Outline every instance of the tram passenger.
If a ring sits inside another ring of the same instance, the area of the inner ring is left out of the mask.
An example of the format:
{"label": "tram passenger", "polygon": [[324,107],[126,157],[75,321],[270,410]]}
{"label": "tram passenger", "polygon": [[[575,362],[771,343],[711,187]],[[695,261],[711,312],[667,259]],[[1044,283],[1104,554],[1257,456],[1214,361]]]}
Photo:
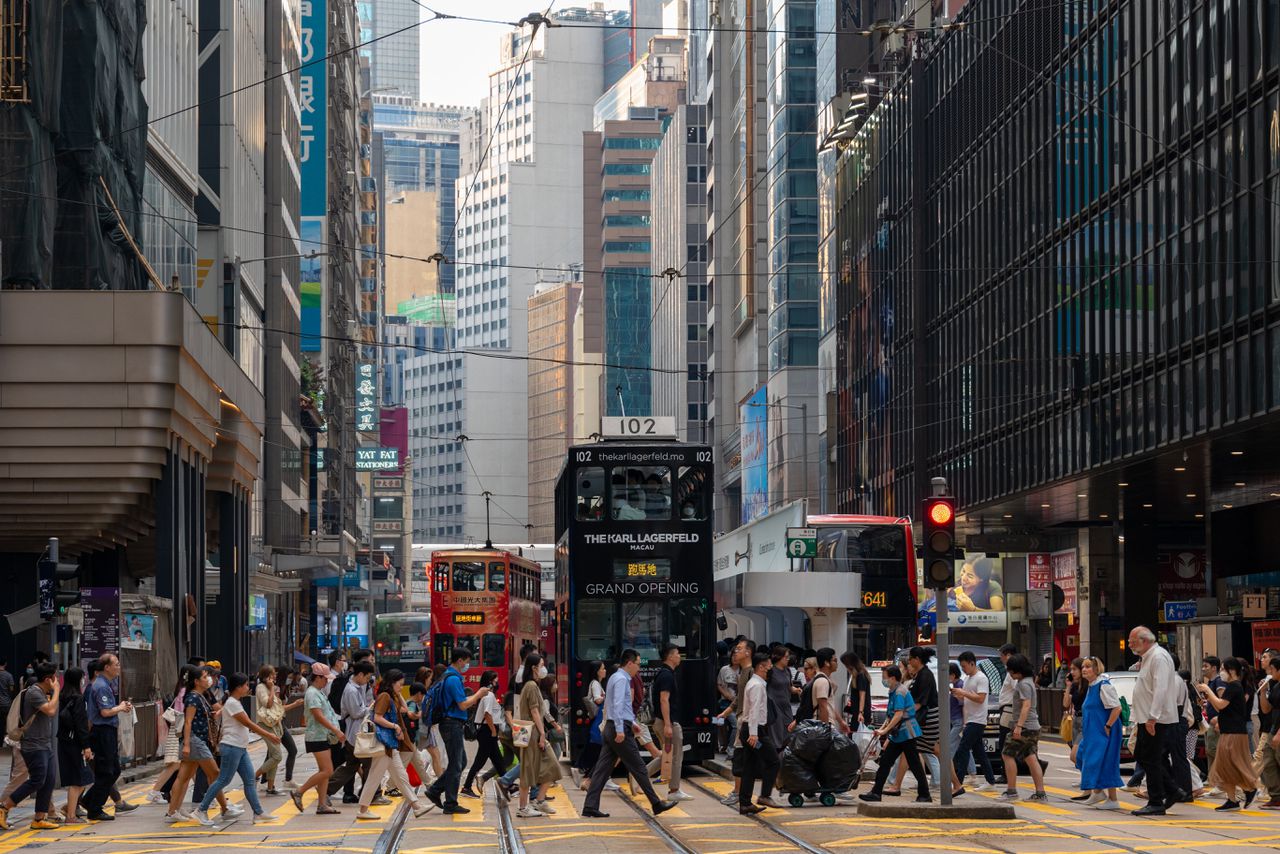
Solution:
{"label": "tram passenger", "polygon": [[647,519],[666,519],[670,517],[671,511],[670,481],[657,473],[648,475],[644,483],[644,507]]}

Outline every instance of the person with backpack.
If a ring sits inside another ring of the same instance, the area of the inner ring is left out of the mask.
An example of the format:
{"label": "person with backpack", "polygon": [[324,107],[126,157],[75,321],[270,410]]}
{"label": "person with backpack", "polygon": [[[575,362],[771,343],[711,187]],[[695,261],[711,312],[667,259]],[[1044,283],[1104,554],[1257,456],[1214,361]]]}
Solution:
{"label": "person with backpack", "polygon": [[437,727],[445,747],[447,762],[444,773],[427,789],[426,796],[447,815],[470,813],[469,809],[458,804],[458,792],[466,759],[464,727],[470,709],[492,692],[483,686],[469,697],[465,691],[461,674],[469,668],[472,655],[468,649],[459,647],[452,651],[450,667],[445,670],[440,680],[429,690],[427,722]]}
{"label": "person with backpack", "polygon": [[[342,765],[338,766],[339,758],[335,756],[336,769],[328,784],[328,794],[332,796],[343,789],[343,804],[359,803],[359,798],[354,795],[354,781],[357,775],[368,785],[371,760],[356,757],[354,747],[357,735],[372,712],[374,702],[373,685],[375,670],[374,663],[365,657],[352,665],[350,677],[343,687],[338,708],[344,725],[346,740],[341,746]],[[390,800],[375,793],[372,803],[379,806],[390,804]],[[373,784],[377,787],[380,781],[374,780]],[[339,680],[335,680],[334,686],[339,685]]]}
{"label": "person with backpack", "polygon": [[54,766],[54,742],[55,720],[60,708],[60,687],[56,678],[57,670],[52,664],[41,662],[34,667],[34,683],[22,693],[17,702],[17,724],[13,726],[13,710],[6,722],[7,735],[11,741],[17,741],[29,778],[0,804],[0,830],[10,830],[9,812],[26,797],[35,794],[35,813],[31,829],[56,829],[61,826],[49,818],[56,773]]}

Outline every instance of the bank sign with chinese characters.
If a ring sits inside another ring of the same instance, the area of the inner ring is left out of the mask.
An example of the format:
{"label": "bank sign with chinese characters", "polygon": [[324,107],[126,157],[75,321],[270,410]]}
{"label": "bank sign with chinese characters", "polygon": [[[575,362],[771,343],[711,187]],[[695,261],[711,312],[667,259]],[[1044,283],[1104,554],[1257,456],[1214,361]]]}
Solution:
{"label": "bank sign with chinese characters", "polygon": [[355,424],[357,432],[371,432],[378,429],[378,410],[376,398],[376,368],[373,363],[362,362],[357,365],[357,374],[355,392]]}
{"label": "bank sign with chinese characters", "polygon": [[[301,253],[325,253],[325,221],[327,214],[327,0],[300,0],[300,58],[298,95],[300,127],[298,162],[300,185],[300,249]],[[301,350],[305,352],[321,351],[324,308],[324,257],[302,259],[300,283]]]}

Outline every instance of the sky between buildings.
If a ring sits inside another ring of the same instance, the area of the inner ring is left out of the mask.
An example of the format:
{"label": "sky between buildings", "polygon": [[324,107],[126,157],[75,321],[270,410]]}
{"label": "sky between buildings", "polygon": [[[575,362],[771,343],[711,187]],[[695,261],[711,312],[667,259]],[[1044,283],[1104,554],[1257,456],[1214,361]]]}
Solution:
{"label": "sky between buildings", "polygon": [[[421,25],[422,101],[475,107],[488,93],[488,74],[495,68],[499,35],[512,30],[509,26],[452,20],[441,20]],[[441,13],[515,22],[533,11],[546,12],[546,0],[423,0],[423,4]],[[555,0],[551,10],[590,5],[590,0]],[[627,0],[605,0],[605,9],[629,8]],[[430,15],[423,9],[424,18]]]}

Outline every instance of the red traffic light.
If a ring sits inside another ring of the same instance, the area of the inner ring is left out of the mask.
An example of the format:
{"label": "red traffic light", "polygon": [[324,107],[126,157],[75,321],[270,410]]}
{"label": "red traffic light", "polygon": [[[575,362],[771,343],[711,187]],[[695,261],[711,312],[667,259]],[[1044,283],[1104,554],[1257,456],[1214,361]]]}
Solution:
{"label": "red traffic light", "polygon": [[932,523],[936,525],[946,525],[952,522],[954,518],[954,512],[953,508],[949,502],[937,501],[931,505],[928,512],[929,518]]}

